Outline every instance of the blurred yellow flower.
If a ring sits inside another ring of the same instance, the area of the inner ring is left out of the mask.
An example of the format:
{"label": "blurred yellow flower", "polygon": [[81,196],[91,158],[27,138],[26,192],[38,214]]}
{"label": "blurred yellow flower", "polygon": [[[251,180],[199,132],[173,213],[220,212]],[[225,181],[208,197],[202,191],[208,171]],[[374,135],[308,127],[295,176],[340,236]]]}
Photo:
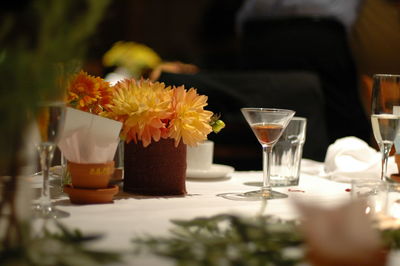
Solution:
{"label": "blurred yellow flower", "polygon": [[129,71],[134,78],[138,78],[142,76],[143,72],[148,69],[153,69],[157,67],[162,61],[162,60],[154,50],[145,45],[133,42],[125,42],[119,41],[113,45],[111,49],[106,52],[103,57],[103,65],[109,67],[113,66],[122,67]]}
{"label": "blurred yellow flower", "polygon": [[67,90],[67,105],[83,111],[92,112],[90,113],[98,114],[103,111],[105,106],[110,103],[112,95],[113,89],[108,82],[99,77],[95,77],[88,75],[85,71],[81,71],[70,79],[69,84]]}

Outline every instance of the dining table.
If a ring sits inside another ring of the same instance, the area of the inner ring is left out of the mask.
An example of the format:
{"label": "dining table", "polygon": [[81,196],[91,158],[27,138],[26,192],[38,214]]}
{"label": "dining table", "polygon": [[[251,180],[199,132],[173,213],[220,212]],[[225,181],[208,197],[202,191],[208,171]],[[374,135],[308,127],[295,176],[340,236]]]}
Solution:
{"label": "dining table", "polygon": [[[298,219],[300,214],[294,203],[298,201],[310,204],[331,208],[347,202],[351,198],[350,191],[351,185],[347,183],[336,182],[321,174],[324,170],[324,163],[302,158],[299,182],[298,186],[282,187],[274,187],[275,190],[288,195],[288,198],[268,200],[265,206],[258,200],[230,200],[219,195],[231,192],[244,192],[258,189],[262,183],[262,171],[232,171],[221,177],[193,178],[187,177],[186,184],[187,195],[181,196],[151,196],[137,195],[124,192],[121,183],[119,193],[115,196],[112,203],[80,205],[72,204],[66,194],[60,193],[56,196],[52,196],[54,205],[59,209],[68,213],[70,217],[59,219],[61,223],[71,229],[79,229],[83,234],[98,235],[99,239],[90,243],[89,247],[96,250],[115,251],[125,254],[120,265],[175,265],[172,260],[151,254],[144,254],[138,255],[133,253],[134,247],[132,239],[136,237],[147,236],[163,237],[168,236],[173,225],[171,220],[188,220],[200,217],[209,217],[219,214],[233,214],[242,216],[271,215],[281,219],[288,220]],[[398,252],[391,252],[388,265],[396,265],[400,260]],[[39,189],[41,184],[40,175],[32,179],[32,186]]]}

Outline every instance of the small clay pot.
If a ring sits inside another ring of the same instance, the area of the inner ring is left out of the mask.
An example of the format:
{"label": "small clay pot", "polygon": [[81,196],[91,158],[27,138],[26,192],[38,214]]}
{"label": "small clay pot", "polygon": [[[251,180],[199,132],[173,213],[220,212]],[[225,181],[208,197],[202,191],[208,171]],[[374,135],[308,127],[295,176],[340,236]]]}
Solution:
{"label": "small clay pot", "polygon": [[64,185],[64,192],[68,194],[70,199],[71,203],[78,204],[96,204],[109,203],[113,202],[113,196],[118,193],[119,189],[117,185],[112,185],[105,188],[95,189],[85,189],[72,187],[71,185]]}
{"label": "small clay pot", "polygon": [[112,176],[114,172],[114,161],[109,161],[111,162],[96,164],[83,164],[71,162],[68,162],[68,169],[70,173],[72,186],[78,188],[105,188],[107,187]]}

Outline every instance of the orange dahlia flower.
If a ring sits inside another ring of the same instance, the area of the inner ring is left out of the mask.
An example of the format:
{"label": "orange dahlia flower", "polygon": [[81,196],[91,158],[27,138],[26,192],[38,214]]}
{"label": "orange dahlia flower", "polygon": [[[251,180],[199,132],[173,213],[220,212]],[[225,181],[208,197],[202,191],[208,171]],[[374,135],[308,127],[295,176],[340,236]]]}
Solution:
{"label": "orange dahlia flower", "polygon": [[67,91],[67,104],[72,107],[95,114],[98,114],[104,111],[106,105],[110,103],[113,91],[113,89],[108,82],[99,77],[95,77],[88,75],[85,71],[81,71],[71,78]]}
{"label": "orange dahlia flower", "polygon": [[207,135],[212,131],[212,127],[210,125],[210,121],[213,114],[211,111],[204,110],[204,108],[207,104],[208,97],[204,95],[199,95],[193,87],[187,92],[183,86],[173,88],[173,95],[172,104],[173,116],[169,124],[169,137],[175,139],[175,145],[177,146],[182,138],[184,143],[190,146],[195,146],[199,142],[207,139]]}
{"label": "orange dahlia flower", "polygon": [[172,115],[171,110],[172,91],[170,87],[165,87],[165,83],[153,83],[148,80],[137,81],[134,79],[126,79],[114,85],[115,89],[112,101],[108,106],[108,111],[104,113],[105,116],[123,122],[123,128],[121,134],[124,139],[128,142],[132,140],[136,143],[140,139],[145,147],[149,145],[152,140],[159,141],[161,137],[165,138],[168,136],[167,131],[167,125],[169,120]]}

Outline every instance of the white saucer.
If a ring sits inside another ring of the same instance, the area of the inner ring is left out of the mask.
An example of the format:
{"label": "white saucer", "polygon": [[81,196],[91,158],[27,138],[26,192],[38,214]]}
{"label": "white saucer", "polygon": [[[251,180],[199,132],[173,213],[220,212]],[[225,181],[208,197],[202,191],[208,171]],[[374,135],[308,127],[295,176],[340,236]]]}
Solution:
{"label": "white saucer", "polygon": [[218,164],[213,164],[210,169],[206,170],[191,169],[187,169],[186,174],[187,178],[208,179],[227,178],[230,174],[234,172],[234,168],[230,166]]}

